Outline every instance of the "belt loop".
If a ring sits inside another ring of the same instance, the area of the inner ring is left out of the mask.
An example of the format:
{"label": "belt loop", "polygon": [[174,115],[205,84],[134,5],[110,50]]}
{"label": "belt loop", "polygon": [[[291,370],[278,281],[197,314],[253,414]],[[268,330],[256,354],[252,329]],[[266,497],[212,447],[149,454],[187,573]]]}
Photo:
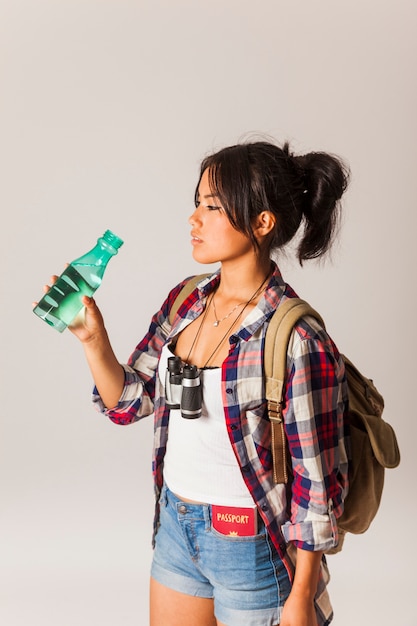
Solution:
{"label": "belt loop", "polygon": [[161,488],[160,501],[160,505],[166,507],[168,502],[167,491],[167,487],[165,483],[164,482],[162,489]]}

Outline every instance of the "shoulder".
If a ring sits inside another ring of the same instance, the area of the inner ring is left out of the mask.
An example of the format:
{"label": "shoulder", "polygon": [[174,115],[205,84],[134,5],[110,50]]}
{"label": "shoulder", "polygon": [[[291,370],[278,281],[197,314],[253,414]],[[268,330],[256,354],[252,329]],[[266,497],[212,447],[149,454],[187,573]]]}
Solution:
{"label": "shoulder", "polygon": [[211,291],[218,280],[218,272],[187,276],[170,291],[167,299],[169,320],[172,322],[178,313],[182,318],[195,301]]}
{"label": "shoulder", "polygon": [[322,324],[315,318],[311,316],[307,316],[300,319],[295,326],[289,340],[287,357],[290,363],[294,364],[299,360],[305,361],[307,359],[311,364],[315,363],[320,363],[323,368],[325,364],[334,368],[339,379],[344,378],[345,369],[343,359],[337,346]]}

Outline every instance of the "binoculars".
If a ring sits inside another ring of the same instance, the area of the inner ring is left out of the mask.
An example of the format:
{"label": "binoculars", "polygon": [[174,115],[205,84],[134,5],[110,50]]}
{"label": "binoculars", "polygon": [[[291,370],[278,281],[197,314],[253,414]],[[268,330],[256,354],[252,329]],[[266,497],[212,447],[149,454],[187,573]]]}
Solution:
{"label": "binoculars", "polygon": [[168,357],[165,385],[166,401],[167,406],[172,409],[180,409],[182,417],[188,419],[195,419],[201,417],[202,411],[202,389],[200,375],[200,370],[194,365],[184,364],[179,356]]}

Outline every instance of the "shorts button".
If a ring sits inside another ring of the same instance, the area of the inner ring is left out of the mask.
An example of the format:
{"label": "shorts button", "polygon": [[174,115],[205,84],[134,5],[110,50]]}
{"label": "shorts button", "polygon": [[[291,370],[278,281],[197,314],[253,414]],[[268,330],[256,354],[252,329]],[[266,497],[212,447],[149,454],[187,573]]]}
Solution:
{"label": "shorts button", "polygon": [[187,513],[187,507],[184,505],[180,505],[178,510],[179,510],[180,513],[183,514]]}

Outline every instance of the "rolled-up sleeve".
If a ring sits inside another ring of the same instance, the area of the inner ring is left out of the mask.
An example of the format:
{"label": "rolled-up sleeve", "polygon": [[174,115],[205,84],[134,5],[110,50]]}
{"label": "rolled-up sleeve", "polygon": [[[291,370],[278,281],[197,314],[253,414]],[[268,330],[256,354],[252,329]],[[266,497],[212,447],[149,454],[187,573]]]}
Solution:
{"label": "rolled-up sleeve", "polygon": [[125,375],[123,391],[116,407],[109,409],[105,406],[95,386],[92,397],[93,403],[98,411],[110,418],[113,422],[119,425],[127,425],[137,421],[153,412],[153,400],[146,391],[145,385],[140,376],[139,372],[135,370],[127,365],[122,365]]}
{"label": "rolled-up sleeve", "polygon": [[313,337],[303,337],[302,333],[293,333],[292,358],[286,393],[286,405],[284,414],[285,426],[292,463],[293,475],[290,519],[282,528],[285,539],[303,550],[327,550],[338,544],[337,519],[343,511],[343,502],[347,488],[347,457],[345,443],[345,415],[347,408],[347,391],[344,364],[335,346],[322,329]]}
{"label": "rolled-up sleeve", "polygon": [[92,401],[98,411],[104,414],[117,424],[122,425],[130,424],[153,413],[158,362],[162,348],[171,330],[171,325],[169,321],[169,312],[173,303],[183,284],[179,283],[170,293],[159,311],[153,316],[147,333],[134,350],[127,363],[122,365],[124,372],[124,386],[120,397],[117,406],[110,408],[105,406],[96,388],[93,389]]}

